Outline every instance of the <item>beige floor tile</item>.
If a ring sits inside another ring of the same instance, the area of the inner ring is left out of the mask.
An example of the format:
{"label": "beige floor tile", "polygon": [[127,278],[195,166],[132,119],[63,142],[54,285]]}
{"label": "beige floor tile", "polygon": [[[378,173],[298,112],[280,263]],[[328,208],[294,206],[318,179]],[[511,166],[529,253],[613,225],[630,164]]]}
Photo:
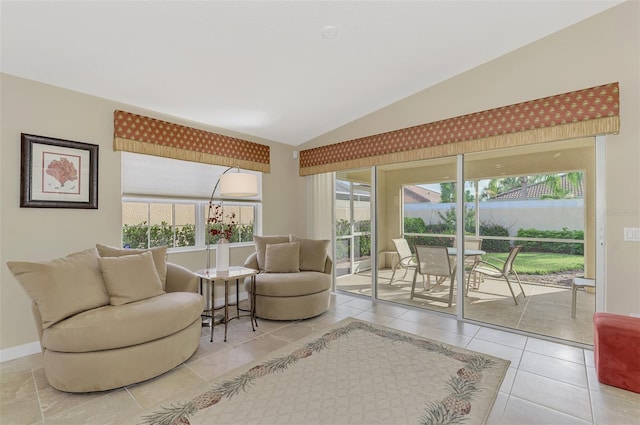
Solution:
{"label": "beige floor tile", "polygon": [[[241,349],[255,358],[257,358],[266,355],[288,344],[290,341],[273,334],[265,334],[267,335],[262,335],[238,345],[237,349]],[[282,328],[277,331],[282,331],[287,328]]]}
{"label": "beige floor tile", "polygon": [[42,414],[36,393],[34,393],[29,396],[20,398],[0,399],[0,424],[5,425],[29,425],[42,423]]}
{"label": "beige floor tile", "polygon": [[319,322],[315,321],[297,321],[288,326],[280,328],[270,333],[270,335],[277,337],[287,342],[292,342],[304,337],[318,329],[320,329],[324,326]]}
{"label": "beige floor tile", "polygon": [[591,401],[593,410],[594,422],[597,425],[607,425],[611,424],[622,425],[640,425],[640,396],[634,400],[629,397],[617,397],[606,391],[591,391]]}
{"label": "beige floor tile", "polygon": [[[591,316],[594,311],[594,294],[579,294],[577,301],[577,319],[571,319],[571,288],[523,283],[526,299],[521,295],[516,283],[513,283],[519,305],[515,305],[504,280],[495,280],[486,278],[478,290],[473,289],[469,291],[469,296],[465,298],[465,317],[472,320],[525,331],[537,334],[590,345],[593,341],[593,330]],[[455,313],[455,306],[449,307],[442,303],[417,299],[409,300],[410,283],[411,276],[404,280],[395,280],[392,285],[378,283],[378,298],[400,304],[446,313]],[[337,288],[371,296],[370,283],[370,271],[365,278],[358,275],[341,278],[337,284]],[[436,287],[435,293],[446,295],[447,285]],[[389,271],[381,270],[380,276],[387,276]]]}
{"label": "beige floor tile", "polygon": [[545,355],[548,356],[581,364],[585,364],[585,355],[583,349],[536,338],[529,337],[525,349],[527,351]]}
{"label": "beige floor tile", "polygon": [[[503,382],[487,425],[553,424],[640,425],[640,395],[596,382],[592,351],[529,337],[522,351],[523,336],[461,322],[446,314],[416,310],[417,302],[406,308],[399,304],[373,303],[367,299],[332,293],[329,311],[315,318],[298,321],[271,321],[259,319],[259,327],[253,333],[247,317],[229,323],[229,339],[227,343],[222,342],[223,327],[216,327],[214,341],[209,343],[209,328],[202,328],[201,345],[194,356],[178,369],[146,382],[109,392],[86,394],[70,394],[55,390],[46,382],[40,354],[0,364],[1,395],[0,424],[43,424],[41,408],[48,424],[99,424],[139,425],[144,414],[152,413],[165,403],[180,403],[204,392],[222,375],[259,357],[349,316],[357,317],[407,332],[507,359],[512,361]],[[488,319],[507,320],[511,313],[521,312],[535,297],[529,297],[517,307],[498,291],[492,295],[490,285],[483,285],[474,300],[484,300]],[[395,282],[386,289],[406,291],[402,296],[408,299],[408,282]],[[563,309],[565,300],[545,303],[548,308]]]}
{"label": "beige floor tile", "polygon": [[215,354],[204,357],[189,363],[188,366],[201,377],[206,380],[209,380],[228,372],[255,359],[253,355],[243,347],[234,347],[219,354]]}
{"label": "beige floor tile", "polygon": [[435,323],[434,324],[434,328],[447,331],[448,332],[461,334],[468,337],[474,337],[478,332],[481,328],[481,326],[469,323],[462,322],[457,320],[454,316],[448,317],[438,315]]}
{"label": "beige floor tile", "polygon": [[40,404],[44,417],[48,418],[79,406],[84,405],[85,403],[99,399],[105,396],[108,392],[80,393],[69,393],[60,391],[48,385],[46,388],[39,389],[38,393]]}
{"label": "beige floor tile", "polygon": [[467,346],[468,349],[491,355],[511,361],[510,367],[518,368],[523,351],[519,349],[474,338]]}
{"label": "beige floor tile", "polygon": [[495,329],[487,328],[483,328],[475,335],[475,339],[476,338],[503,345],[519,349],[524,349],[527,341],[527,337],[525,336]]}
{"label": "beige floor tile", "polygon": [[511,367],[509,367],[506,373],[502,383],[499,391],[502,392],[509,394],[511,391],[515,377],[517,373],[517,368]]}
{"label": "beige floor tile", "polygon": [[507,393],[499,392],[489,415],[487,419],[486,425],[500,425],[506,406],[509,397]]}
{"label": "beige floor tile", "polygon": [[528,372],[543,376],[584,388],[588,388],[588,385],[585,366],[580,364],[540,354],[525,351],[521,360],[519,370]]}
{"label": "beige floor tile", "polygon": [[36,388],[31,370],[27,363],[27,369],[18,368],[14,367],[3,370],[2,376],[0,376],[0,381],[3,385],[0,385],[0,399],[4,401],[16,400],[28,397],[36,393]]}
{"label": "beige floor tile", "polygon": [[511,395],[508,400],[500,425],[589,425],[593,422],[574,417],[566,414],[523,399],[518,398]]}
{"label": "beige floor tile", "polygon": [[374,303],[369,309],[372,313],[395,318],[401,316],[406,310],[406,308],[385,303]]}
{"label": "beige floor tile", "polygon": [[471,340],[471,338],[458,334],[452,333],[426,325],[407,321],[400,319],[396,319],[388,324],[395,329],[401,330],[405,332],[413,334],[430,339],[464,348],[468,345]]}
{"label": "beige floor tile", "polygon": [[384,326],[389,324],[394,321],[394,317],[386,315],[377,314],[370,311],[365,311],[353,317],[363,320],[378,324]]}
{"label": "beige floor tile", "polygon": [[348,303],[345,303],[334,306],[331,311],[336,317],[345,318],[350,317],[354,317],[366,310],[367,309],[357,308],[353,306]]}
{"label": "beige floor tile", "polygon": [[519,370],[516,375],[513,386],[511,391],[511,395],[581,419],[590,422],[592,419],[590,408],[590,402],[588,389],[579,387],[542,376]]}
{"label": "beige floor tile", "polygon": [[360,298],[353,298],[352,300],[341,305],[347,307],[364,311],[368,310],[372,308],[372,302],[370,299]]}
{"label": "beige floor tile", "polygon": [[585,349],[584,352],[584,361],[587,367],[595,367],[595,364],[594,351],[589,349]]}
{"label": "beige floor tile", "polygon": [[154,405],[182,391],[205,382],[205,380],[197,374],[188,366],[182,365],[157,377],[144,382],[126,387],[130,394],[143,409]]}
{"label": "beige floor tile", "polygon": [[598,381],[596,369],[591,367],[587,367],[587,375],[589,388],[591,391],[602,392],[606,393],[611,396],[621,398],[627,399],[632,402],[638,404],[640,407],[640,394],[636,393],[620,388],[601,383]]}
{"label": "beige floor tile", "polygon": [[97,425],[105,425],[118,424],[140,411],[140,408],[133,398],[124,388],[117,391],[109,393],[98,398],[50,417],[46,418],[47,425],[84,425],[88,424]]}
{"label": "beige floor tile", "polygon": [[425,325],[431,326],[433,327],[440,320],[440,316],[435,314],[425,314],[425,312],[421,310],[413,309],[407,309],[402,315],[398,316],[399,319]]}

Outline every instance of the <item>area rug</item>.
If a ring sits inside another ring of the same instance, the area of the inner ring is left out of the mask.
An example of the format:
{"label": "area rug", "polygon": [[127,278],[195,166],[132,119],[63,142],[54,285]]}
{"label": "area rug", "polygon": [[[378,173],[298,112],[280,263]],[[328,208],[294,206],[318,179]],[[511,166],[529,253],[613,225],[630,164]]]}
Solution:
{"label": "area rug", "polygon": [[485,424],[510,362],[505,360],[460,348],[352,318],[348,318],[272,353],[267,357],[240,368],[220,378],[205,392],[190,400],[164,407],[144,417],[142,423],[147,425],[252,424]]}

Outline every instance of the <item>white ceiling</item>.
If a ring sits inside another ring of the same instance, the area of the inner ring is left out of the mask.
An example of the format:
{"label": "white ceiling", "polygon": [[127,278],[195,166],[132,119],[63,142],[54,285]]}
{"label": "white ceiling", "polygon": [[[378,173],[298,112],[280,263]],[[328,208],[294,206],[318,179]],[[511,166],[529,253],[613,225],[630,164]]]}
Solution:
{"label": "white ceiling", "polygon": [[[598,13],[621,2],[616,0],[352,1],[0,1],[1,33],[0,70],[6,73],[129,104],[189,120],[249,134],[295,146],[410,95]],[[332,25],[337,32],[334,38],[323,38],[323,29]]]}

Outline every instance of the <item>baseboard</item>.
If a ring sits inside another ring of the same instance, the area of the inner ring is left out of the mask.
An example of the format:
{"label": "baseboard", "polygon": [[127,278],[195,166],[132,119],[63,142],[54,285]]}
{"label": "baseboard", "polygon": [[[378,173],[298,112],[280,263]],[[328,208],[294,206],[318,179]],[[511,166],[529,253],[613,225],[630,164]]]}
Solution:
{"label": "baseboard", "polygon": [[0,363],[35,354],[41,352],[41,348],[40,343],[37,341],[30,343],[21,345],[5,349],[0,350]]}

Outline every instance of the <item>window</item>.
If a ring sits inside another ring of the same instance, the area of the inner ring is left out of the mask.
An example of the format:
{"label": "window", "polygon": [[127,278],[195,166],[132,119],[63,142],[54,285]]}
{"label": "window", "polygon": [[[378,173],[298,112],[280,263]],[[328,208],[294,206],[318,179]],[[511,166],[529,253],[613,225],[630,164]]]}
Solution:
{"label": "window", "polygon": [[166,245],[170,248],[183,247],[196,247],[196,204],[192,203],[146,202],[124,201],[122,211],[123,230],[122,237],[122,245],[126,248],[146,248]]}
{"label": "window", "polygon": [[[208,242],[212,244],[217,242],[219,237],[206,232],[205,227],[208,206],[208,201],[201,200],[187,201],[183,200],[149,199],[126,197],[122,202],[122,220],[123,224],[122,239],[122,247],[138,249],[166,245],[170,248],[203,248],[207,242],[206,237],[210,238]],[[229,226],[231,236],[230,243],[252,242],[258,207],[258,203],[239,203],[223,202],[224,213],[222,225]],[[209,225],[210,229],[217,225]]]}
{"label": "window", "polygon": [[[204,248],[207,243],[216,243],[220,236],[209,233],[212,228],[224,226],[229,229],[231,243],[251,242],[259,219],[261,195],[245,200],[226,200],[215,197],[215,203],[221,207],[222,222],[206,226],[211,192],[219,176],[229,168],[198,163],[122,152],[123,188],[122,217],[122,247],[139,248],[146,248],[165,245],[173,249],[192,249]],[[256,173],[261,188],[261,173]]]}

